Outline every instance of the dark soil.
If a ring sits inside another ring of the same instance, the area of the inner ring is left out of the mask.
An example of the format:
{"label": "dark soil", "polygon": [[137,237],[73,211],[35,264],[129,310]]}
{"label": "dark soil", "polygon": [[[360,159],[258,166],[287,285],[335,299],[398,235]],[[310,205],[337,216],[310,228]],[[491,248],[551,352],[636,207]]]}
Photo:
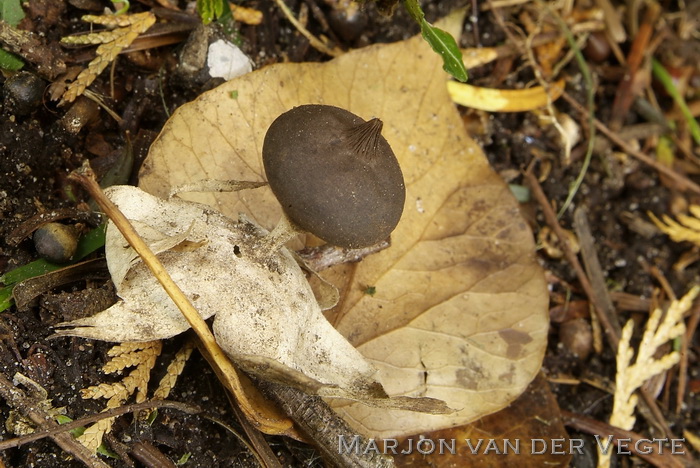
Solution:
{"label": "dark soil", "polygon": [[[88,99],[80,98],[74,106],[58,107],[46,87],[56,78],[28,63],[18,99],[9,88],[10,73],[0,78],[3,89],[0,110],[0,274],[38,258],[30,236],[16,244],[7,240],[37,214],[64,208],[72,210],[65,221],[84,233],[92,225],[75,213],[86,208],[86,196],[65,178],[88,158],[100,176],[108,173],[131,153],[135,163],[114,177],[118,183],[136,183],[136,173],[152,142],[174,109],[222,82],[203,73],[185,74],[178,67],[183,46],[197,22],[194,16],[181,13],[170,20],[181,26],[176,43],[119,56],[112,80],[107,70],[89,88],[108,99],[104,103],[122,119],[117,121]],[[647,213],[677,213],[696,200],[682,193],[650,167],[619,153],[601,137],[575,204],[584,207],[596,241],[595,248],[610,291],[626,292],[648,307],[650,299],[667,300],[650,268],[655,266],[678,296],[699,280],[697,262],[681,269],[673,267],[692,249],[688,244],[676,244],[649,228]],[[103,269],[85,279],[47,291],[20,311],[14,306],[0,314],[0,372],[10,380],[18,371],[43,386],[56,407],[64,406],[72,419],[101,412],[104,402],[81,399],[79,390],[106,380],[101,370],[109,344],[77,338],[48,339],[54,324],[106,308],[116,298]],[[207,409],[203,414],[191,415],[163,408],[153,424],[127,417],[119,418],[107,443],[113,451],[131,452],[137,444],[150,444],[175,462],[188,453],[187,467],[257,466],[230,427],[242,434],[223,389],[205,361],[195,351],[170,398]],[[537,158],[539,171],[551,170],[542,184],[548,198],[559,208],[582,167],[586,138],[573,150],[571,163],[562,162],[560,141],[556,133],[543,127],[533,113],[491,114],[463,111],[465,123],[484,149],[492,165],[510,184],[525,185],[520,172]],[[264,13],[262,25],[252,26],[236,23],[218,29],[216,34],[232,36],[258,68],[272,63],[328,60],[289,24],[272,0],[241,2]],[[419,32],[401,6],[390,19],[378,13],[373,2],[365,6],[366,25],[333,22],[334,8],[320,0],[286,1],[293,11],[309,7],[308,28],[316,35],[324,34],[345,49],[402,40]],[[69,1],[29,0],[21,27],[40,35],[70,67],[90,61],[93,48],[59,48],[59,38],[88,29],[78,18],[87,13],[98,13],[110,2],[95,0]],[[608,346],[583,358],[562,335],[573,312],[554,317],[543,371],[555,381],[561,376],[605,382],[614,382],[615,360]],[[689,347],[688,389],[680,415],[674,415],[676,378],[661,406],[674,433],[700,432],[700,343],[696,335]],[[548,256],[542,249],[539,256],[550,280],[552,309],[560,311],[567,303],[584,303],[582,317],[588,319],[588,304],[574,272],[565,259]],[[612,405],[611,394],[587,385],[551,384],[562,408],[606,422]],[[9,467],[58,467],[81,466],[47,438],[0,453],[0,462]],[[520,55],[511,61],[503,60],[470,72],[471,85],[516,88],[534,79],[532,70]],[[598,61],[587,60],[599,84],[596,98],[597,118],[606,123],[623,69],[611,54]],[[663,56],[678,69],[691,68],[689,80],[697,98],[700,43],[697,39],[679,40],[671,28]],[[267,438],[283,466],[324,466],[314,448],[279,436]],[[464,30],[461,46],[499,46],[509,39],[490,10],[478,15],[478,39],[469,23]],[[167,340],[151,381],[157,382],[185,337]],[[421,1],[430,22],[467,1]],[[536,235],[545,223],[537,203],[528,200],[522,208]],[[572,62],[563,72],[572,78],[567,90],[581,102],[585,102],[577,66]],[[648,313],[617,306],[621,325],[631,317],[642,320]],[[696,159],[679,156],[678,171],[697,174]],[[519,26],[520,6],[500,10],[503,19]],[[564,102],[557,102],[558,110],[581,124],[584,119]],[[132,2],[131,12],[145,11],[157,6],[155,1]],[[645,120],[634,107],[623,124],[629,126]],[[680,11],[676,2],[662,2],[665,16]],[[6,421],[12,408],[0,403],[0,420]],[[562,226],[572,229],[571,210],[560,219]],[[131,466],[125,461],[104,458],[113,467]],[[641,417],[635,431],[649,433],[648,425]],[[661,109],[671,109],[669,98],[662,94]],[[3,425],[0,429],[2,440],[14,437]],[[154,462],[138,461],[135,466],[161,466]],[[630,50],[630,39],[621,45],[625,54]]]}

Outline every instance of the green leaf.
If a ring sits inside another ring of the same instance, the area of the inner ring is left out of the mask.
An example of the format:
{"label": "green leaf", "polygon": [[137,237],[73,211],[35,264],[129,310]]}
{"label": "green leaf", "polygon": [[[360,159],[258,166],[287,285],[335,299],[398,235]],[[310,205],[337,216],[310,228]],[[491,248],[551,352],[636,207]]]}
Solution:
{"label": "green leaf", "polygon": [[105,239],[107,224],[103,223],[82,236],[79,240],[74,259],[75,262],[81,260],[88,255],[105,245]]}
{"label": "green leaf", "polygon": [[21,7],[21,0],[0,0],[0,19],[4,21],[10,25],[14,27],[25,17],[24,11]]}
{"label": "green leaf", "polygon": [[13,300],[12,296],[12,292],[13,286],[5,286],[0,288],[0,312],[3,311],[11,306]]}
{"label": "green leaf", "polygon": [[60,424],[65,424],[69,423],[73,421],[73,419],[65,415],[61,414],[57,414],[56,416],[55,414],[55,420]]}
{"label": "green leaf", "polygon": [[530,201],[531,197],[529,188],[525,186],[516,184],[509,184],[509,188],[511,192],[519,203],[526,203]]}
{"label": "green leaf", "polygon": [[180,457],[176,463],[177,466],[181,466],[185,464],[190,459],[192,454],[189,452],[187,452]]}
{"label": "green leaf", "polygon": [[[64,267],[66,265],[59,265],[51,263],[43,259],[39,259],[17,268],[0,276],[0,282],[8,286],[23,280],[48,273]],[[80,237],[76,251],[73,258],[73,262],[77,262],[86,256],[104,245],[105,241],[106,222]]]}
{"label": "green leaf", "polygon": [[220,18],[229,10],[227,0],[197,0],[196,7],[197,7],[197,11],[204,24],[208,24],[213,21]]}
{"label": "green leaf", "polygon": [[43,259],[39,259],[12,270],[4,275],[0,276],[0,282],[2,282],[9,286],[26,279],[42,275],[63,267],[61,265],[53,264]]}
{"label": "green leaf", "polygon": [[0,68],[7,70],[15,71],[21,69],[25,63],[16,56],[0,48]]}
{"label": "green leaf", "polygon": [[[65,424],[69,423],[73,421],[73,419],[65,415],[59,414],[54,416],[55,420],[60,424]],[[86,429],[84,426],[80,426],[69,431],[70,434],[75,438],[76,438],[82,435]]]}
{"label": "green leaf", "polygon": [[434,51],[441,55],[443,62],[443,69],[459,81],[466,82],[468,78],[467,70],[464,64],[461,51],[454,38],[447,32],[431,25],[423,18],[420,24],[423,38],[428,42]]}
{"label": "green leaf", "polygon": [[105,443],[102,443],[97,449],[97,453],[106,457],[114,459],[120,459],[119,455],[108,448]]}
{"label": "green leaf", "polygon": [[447,32],[433,26],[425,20],[424,14],[417,0],[404,0],[404,5],[410,15],[420,26],[423,38],[428,42],[432,49],[442,57],[443,61],[443,69],[459,81],[466,82],[468,78],[467,70],[463,62],[462,54],[454,38]]}

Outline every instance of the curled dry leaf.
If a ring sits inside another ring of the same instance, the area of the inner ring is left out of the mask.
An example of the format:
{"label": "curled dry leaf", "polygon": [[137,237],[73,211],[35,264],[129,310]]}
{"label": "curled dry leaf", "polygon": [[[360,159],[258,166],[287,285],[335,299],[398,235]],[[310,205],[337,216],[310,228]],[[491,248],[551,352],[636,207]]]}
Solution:
{"label": "curled dry leaf", "polygon": [[[175,186],[202,179],[264,180],[260,149],[267,129],[276,116],[300,104],[317,103],[343,107],[367,120],[375,116],[384,120],[384,133],[404,171],[407,193],[403,217],[393,234],[391,247],[351,267],[338,267],[323,275],[343,289],[342,303],[326,315],[342,334],[379,369],[380,380],[390,395],[435,397],[460,411],[447,415],[430,415],[372,408],[363,405],[334,403],[338,412],[359,431],[377,437],[393,437],[461,425],[505,407],[524,390],[540,368],[546,344],[548,295],[543,275],[535,260],[532,234],[519,213],[516,201],[466,131],[447,91],[441,61],[419,37],[401,43],[372,46],[343,55],[325,64],[283,64],[267,67],[222,85],[177,110],[153,145],[141,174],[141,188],[163,197]],[[243,211],[269,230],[280,220],[281,208],[268,189],[227,194],[185,194],[187,198],[204,202],[232,217]],[[449,31],[460,31],[460,19],[440,26]],[[365,293],[371,285],[374,295]]]}
{"label": "curled dry leaf", "polygon": [[[234,221],[202,205],[175,199],[162,200],[131,186],[115,186],[105,192],[130,220],[204,318],[217,314],[213,326],[216,341],[237,364],[255,375],[298,387],[323,396],[367,400],[382,406],[386,394],[376,379],[376,369],[330,325],[323,315],[303,274],[293,257],[285,248],[260,261],[255,249],[265,231],[244,218]],[[122,300],[108,309],[94,316],[63,324],[57,335],[73,335],[109,341],[146,341],[168,338],[189,329],[189,324],[147,268],[111,222],[106,235],[107,262],[118,294]],[[392,407],[409,407],[420,402],[398,399],[387,404]],[[445,406],[425,399],[421,408],[431,411]]]}
{"label": "curled dry leaf", "polygon": [[565,83],[563,79],[552,84],[548,90],[541,86],[524,89],[506,90],[478,87],[454,81],[447,82],[448,90],[454,102],[467,107],[494,112],[520,112],[533,110],[543,107],[559,98],[563,92]]}

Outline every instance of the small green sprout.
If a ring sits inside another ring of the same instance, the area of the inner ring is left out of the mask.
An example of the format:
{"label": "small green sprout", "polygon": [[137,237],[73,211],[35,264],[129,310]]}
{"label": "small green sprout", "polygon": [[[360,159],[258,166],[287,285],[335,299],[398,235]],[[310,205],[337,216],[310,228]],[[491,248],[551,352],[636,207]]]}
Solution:
{"label": "small green sprout", "polygon": [[215,20],[222,22],[231,18],[232,14],[227,0],[197,0],[196,7],[197,12],[205,25],[210,23]]}
{"label": "small green sprout", "polygon": [[122,5],[120,9],[116,10],[114,14],[117,15],[125,14],[129,9],[130,7],[130,1],[128,0],[111,0],[115,7],[115,9],[118,4]]}

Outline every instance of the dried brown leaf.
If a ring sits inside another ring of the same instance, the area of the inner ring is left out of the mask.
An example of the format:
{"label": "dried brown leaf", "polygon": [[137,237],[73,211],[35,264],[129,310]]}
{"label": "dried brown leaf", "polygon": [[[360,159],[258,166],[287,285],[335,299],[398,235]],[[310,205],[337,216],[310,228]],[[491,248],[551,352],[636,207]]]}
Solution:
{"label": "dried brown leaf", "polygon": [[[350,424],[367,435],[390,437],[460,425],[500,409],[518,396],[539,370],[546,343],[548,295],[543,275],[536,261],[531,233],[506,185],[490,167],[477,145],[470,139],[449,96],[440,58],[419,37],[398,44],[370,46],[344,55],[327,63],[273,65],[231,81],[177,110],[152,147],[141,174],[141,187],[164,198],[173,187],[205,179],[265,180],[261,160],[262,140],[271,122],[280,114],[300,104],[319,103],[343,107],[366,119],[379,116],[384,122],[384,134],[397,155],[406,179],[407,199],[402,219],[392,237],[392,247],[363,260],[349,276],[343,267],[324,275],[344,290],[344,300],[329,316],[340,332],[379,369],[382,383],[391,395],[426,396],[442,399],[459,412],[452,415],[419,415],[397,410],[380,410],[357,403],[336,408]],[[242,211],[269,230],[280,219],[281,209],[270,190],[261,189],[233,194],[183,194],[183,198],[208,203],[235,220]],[[462,26],[456,21],[444,29],[457,30]],[[375,287],[375,295],[364,294],[368,285]]]}
{"label": "dried brown leaf", "polygon": [[[568,467],[572,457],[569,448],[568,434],[562,422],[559,407],[546,379],[540,374],[520,397],[505,409],[485,417],[469,425],[430,433],[426,437],[437,443],[442,440],[450,444],[453,440],[454,454],[447,450],[437,451],[427,455],[416,450],[419,438],[413,437],[402,442],[398,448],[399,456],[395,457],[397,467],[404,468],[422,467],[441,468],[469,466],[498,466],[512,468],[553,467]],[[554,443],[559,444],[557,449],[552,448]]]}

